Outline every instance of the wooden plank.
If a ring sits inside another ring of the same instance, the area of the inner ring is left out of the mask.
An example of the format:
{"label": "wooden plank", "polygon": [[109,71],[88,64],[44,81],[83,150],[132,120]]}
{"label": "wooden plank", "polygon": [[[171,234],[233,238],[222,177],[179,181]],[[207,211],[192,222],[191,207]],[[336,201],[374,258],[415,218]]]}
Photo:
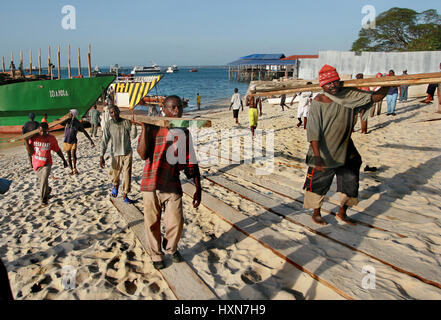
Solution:
{"label": "wooden plank", "polygon": [[137,122],[141,122],[161,127],[176,128],[181,128],[194,127],[198,128],[207,127],[211,127],[211,120],[205,119],[176,118],[166,117],[162,117],[148,116],[148,112],[139,110],[128,111],[122,110],[120,113],[120,117],[129,120],[133,120]]}
{"label": "wooden plank", "polygon": [[312,221],[311,216],[298,202],[292,202],[289,206],[260,193],[232,182],[220,176],[211,176],[205,178],[221,185],[225,188],[238,194],[245,198],[258,204],[270,211],[284,217],[292,222],[297,223],[318,234],[364,254],[411,276],[415,277],[424,282],[432,285],[441,288],[441,276],[438,265],[438,255],[426,249],[423,254],[419,251],[410,249],[408,244],[399,237],[369,228],[362,225],[350,226],[333,223],[326,226],[319,226]]}
{"label": "wooden plank", "polygon": [[[181,263],[172,263],[166,256],[165,261],[167,267],[158,271],[162,274],[165,280],[177,298],[181,300],[217,300],[219,299],[185,261]],[[135,205],[124,203],[121,199],[115,198],[110,198],[111,202],[127,222],[129,226],[135,234],[148,254],[146,234],[143,214]],[[182,255],[185,259],[185,254]]]}
{"label": "wooden plank", "polygon": [[[411,85],[416,85],[436,83],[441,83],[441,73],[432,73],[408,75],[396,76],[390,76],[379,78],[358,79],[342,81],[342,87],[375,87],[388,86]],[[268,96],[302,92],[307,91],[316,92],[324,90],[317,84],[307,85],[287,87],[283,84],[276,84],[272,87],[262,88],[256,87],[256,93],[250,95],[259,96]]]}
{"label": "wooden plank", "polygon": [[[17,141],[21,139],[26,139],[31,137],[39,133],[39,129],[37,129],[22,135],[8,139],[8,142],[13,142]],[[48,124],[49,129],[61,124],[62,123],[68,119],[69,119],[70,115],[70,113],[68,113],[61,118],[52,122]]]}
{"label": "wooden plank", "polygon": [[[347,212],[349,216],[355,216],[358,221],[383,230],[394,233],[402,237],[403,235],[411,237],[420,232],[411,227],[417,224],[423,224],[427,227],[429,223],[436,228],[436,218],[398,209],[386,204],[379,200],[376,200],[368,205],[369,209],[367,210],[359,205],[349,208]],[[221,169],[218,169],[225,174],[229,174],[236,173],[240,178],[270,190],[285,197],[303,204],[304,195],[303,190],[297,190],[292,188],[293,182],[292,180],[274,173],[269,176],[256,176],[252,168],[245,166],[239,166],[226,172]],[[335,211],[335,207],[340,204],[336,193],[326,197],[322,207],[325,211],[330,212]],[[377,212],[381,212],[380,216]]]}
{"label": "wooden plank", "polygon": [[[300,270],[308,274],[320,283],[330,288],[345,298],[350,299],[407,299],[411,298],[420,299],[440,299],[441,290],[395,270],[375,260],[358,253],[346,247],[322,237],[315,237],[308,234],[295,240],[271,226],[279,222],[275,215],[264,209],[258,209],[253,216],[247,216],[218,199],[203,190],[201,204],[212,211],[222,219],[240,231],[254,239]],[[380,276],[376,278],[376,290],[363,289],[362,280],[365,274],[361,272],[366,265],[372,266]],[[196,188],[190,183],[186,183],[181,186],[185,194],[192,198]],[[298,229],[298,233],[303,234],[303,228],[294,225],[290,228]]]}

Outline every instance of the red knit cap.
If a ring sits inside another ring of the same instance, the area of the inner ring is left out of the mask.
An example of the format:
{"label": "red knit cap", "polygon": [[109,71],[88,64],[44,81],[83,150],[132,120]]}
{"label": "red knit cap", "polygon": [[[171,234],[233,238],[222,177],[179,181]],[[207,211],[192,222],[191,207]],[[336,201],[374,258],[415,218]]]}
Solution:
{"label": "red knit cap", "polygon": [[321,87],[322,87],[328,83],[338,80],[340,80],[339,74],[337,72],[335,68],[331,66],[326,64],[322,68],[319,72],[319,83]]}

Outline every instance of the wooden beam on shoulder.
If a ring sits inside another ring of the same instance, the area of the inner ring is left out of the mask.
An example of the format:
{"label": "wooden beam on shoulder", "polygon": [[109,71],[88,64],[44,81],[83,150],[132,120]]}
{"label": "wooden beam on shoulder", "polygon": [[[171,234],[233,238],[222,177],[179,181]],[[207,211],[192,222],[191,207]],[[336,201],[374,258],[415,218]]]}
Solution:
{"label": "wooden beam on shoulder", "polygon": [[[407,75],[395,76],[390,76],[378,78],[374,78],[358,79],[342,81],[342,87],[349,87],[353,88],[362,87],[380,87],[385,86],[416,85],[437,83],[441,83],[441,72],[431,73]],[[268,96],[303,92],[307,91],[316,92],[324,90],[318,84],[295,86],[289,86],[283,83],[275,83],[273,86],[271,85],[261,88],[257,86],[255,94],[250,94],[253,96],[259,96],[264,97]]]}
{"label": "wooden beam on shoulder", "polygon": [[[38,129],[31,131],[23,135],[22,135],[8,139],[8,142],[13,142],[17,141],[21,139],[27,139],[39,133],[39,129]],[[70,113],[69,111],[69,113],[65,115],[61,118],[54,121],[48,124],[49,129],[50,129],[58,125],[59,125],[68,119],[69,119]]]}
{"label": "wooden beam on shoulder", "polygon": [[120,111],[120,117],[124,119],[136,121],[161,127],[174,128],[183,128],[194,127],[198,128],[207,127],[211,127],[211,120],[205,119],[178,118],[165,117],[149,116],[147,112],[139,110],[131,111]]}

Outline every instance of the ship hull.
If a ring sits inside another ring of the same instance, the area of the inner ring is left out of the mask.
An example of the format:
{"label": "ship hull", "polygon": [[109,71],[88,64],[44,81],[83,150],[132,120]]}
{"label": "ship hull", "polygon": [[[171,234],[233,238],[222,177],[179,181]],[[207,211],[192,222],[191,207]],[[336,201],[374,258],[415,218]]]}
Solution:
{"label": "ship hull", "polygon": [[52,122],[68,113],[70,109],[78,109],[80,118],[85,115],[92,105],[95,103],[102,93],[115,80],[114,76],[74,79],[31,81],[1,85],[0,88],[0,133],[21,133],[21,126],[29,120],[29,113],[35,113],[35,121],[40,121],[44,113],[48,113],[48,122]]}

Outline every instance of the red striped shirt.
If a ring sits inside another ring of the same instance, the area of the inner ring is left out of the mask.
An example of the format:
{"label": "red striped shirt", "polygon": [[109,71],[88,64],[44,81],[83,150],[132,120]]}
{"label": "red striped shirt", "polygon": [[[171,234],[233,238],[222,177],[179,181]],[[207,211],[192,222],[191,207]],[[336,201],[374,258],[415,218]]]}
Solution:
{"label": "red striped shirt", "polygon": [[187,129],[171,129],[160,127],[152,127],[149,131],[147,139],[148,155],[146,160],[141,183],[141,191],[153,191],[158,190],[163,192],[183,194],[179,177],[180,171],[192,167],[197,166],[197,163],[191,136]]}

